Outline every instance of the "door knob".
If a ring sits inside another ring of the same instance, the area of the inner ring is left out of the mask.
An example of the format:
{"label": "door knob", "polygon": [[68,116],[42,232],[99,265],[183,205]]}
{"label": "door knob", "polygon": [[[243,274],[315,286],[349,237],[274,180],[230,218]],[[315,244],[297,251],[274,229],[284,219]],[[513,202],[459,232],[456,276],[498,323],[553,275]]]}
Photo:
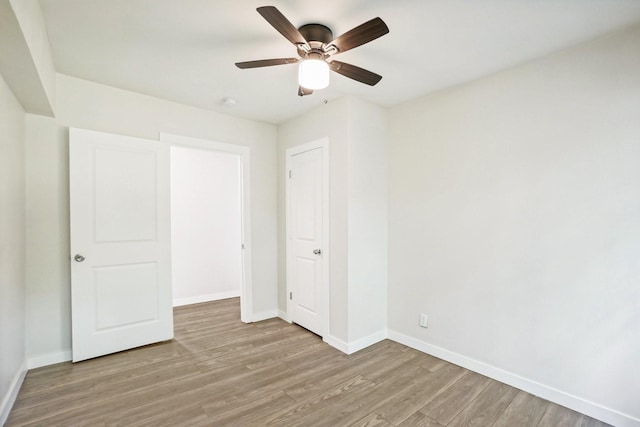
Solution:
{"label": "door knob", "polygon": [[77,262],[83,262],[85,259],[85,257],[80,254],[76,254],[74,257],[74,260]]}
{"label": "door knob", "polygon": [[320,255],[321,253],[321,249],[316,249],[312,251],[314,252],[313,253],[317,255]]}

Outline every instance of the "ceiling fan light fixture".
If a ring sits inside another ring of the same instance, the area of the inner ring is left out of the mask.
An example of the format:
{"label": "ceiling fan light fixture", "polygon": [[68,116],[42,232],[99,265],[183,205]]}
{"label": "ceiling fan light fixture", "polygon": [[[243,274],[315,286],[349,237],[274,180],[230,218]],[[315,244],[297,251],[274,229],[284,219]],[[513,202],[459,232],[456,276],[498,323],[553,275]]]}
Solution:
{"label": "ceiling fan light fixture", "polygon": [[376,85],[382,78],[380,75],[354,65],[334,60],[333,56],[350,50],[370,42],[390,32],[381,17],[374,18],[350,30],[335,39],[330,28],[324,25],[316,23],[309,23],[297,28],[274,6],[263,6],[257,8],[257,12],[276,30],[295,46],[299,57],[266,59],[240,62],[234,63],[239,69],[247,69],[299,63],[298,90],[298,96],[310,95],[316,90],[326,88],[329,84],[330,70],[353,80],[372,86]]}
{"label": "ceiling fan light fixture", "polygon": [[307,89],[313,90],[317,90],[325,88],[329,85],[330,75],[330,69],[328,63],[322,59],[305,59],[299,63],[299,75],[298,77],[299,85]]}

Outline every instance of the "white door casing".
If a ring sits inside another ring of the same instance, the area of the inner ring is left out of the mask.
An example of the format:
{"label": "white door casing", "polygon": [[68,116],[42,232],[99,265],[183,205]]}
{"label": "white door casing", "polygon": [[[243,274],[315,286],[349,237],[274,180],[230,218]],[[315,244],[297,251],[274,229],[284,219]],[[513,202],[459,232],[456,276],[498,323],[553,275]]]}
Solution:
{"label": "white door casing", "polygon": [[208,150],[238,155],[240,160],[241,224],[241,242],[238,242],[242,252],[241,262],[242,278],[240,303],[241,307],[241,321],[247,323],[254,321],[253,317],[253,301],[251,223],[250,186],[250,151],[249,147],[184,136],[165,133],[160,133],[160,141],[173,146],[178,146]]}
{"label": "white door casing", "polygon": [[329,312],[328,307],[328,174],[328,139],[323,139],[289,149],[286,154],[287,178],[287,309],[290,320],[321,336],[327,336]]}
{"label": "white door casing", "polygon": [[73,358],[74,362],[173,338],[173,319],[171,290],[169,146],[165,143],[137,138],[70,128],[70,204]]}

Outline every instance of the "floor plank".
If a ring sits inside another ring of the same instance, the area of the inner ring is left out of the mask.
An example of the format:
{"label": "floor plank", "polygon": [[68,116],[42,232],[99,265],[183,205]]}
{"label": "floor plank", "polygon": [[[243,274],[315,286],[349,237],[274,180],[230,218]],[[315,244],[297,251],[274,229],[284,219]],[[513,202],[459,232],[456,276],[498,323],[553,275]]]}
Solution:
{"label": "floor plank", "polygon": [[439,423],[420,412],[417,412],[405,420],[397,426],[404,427],[445,427]]}
{"label": "floor plank", "polygon": [[458,427],[474,425],[492,426],[509,405],[519,391],[511,386],[493,381],[472,401],[446,426],[449,427]]}
{"label": "floor plank", "polygon": [[5,427],[24,426],[128,426],[350,426],[457,427],[465,425],[494,426],[553,426],[602,427],[606,424],[392,341],[384,340],[352,355],[346,355],[329,346],[314,334],[276,318],[247,325],[240,322],[239,298],[174,308],[175,336],[172,340],[74,364],[63,363],[29,371]]}
{"label": "floor plank", "polygon": [[427,402],[419,411],[425,415],[443,425],[449,424],[464,408],[470,402],[486,388],[492,381],[488,378],[473,372],[467,371],[461,378],[450,387]]}
{"label": "floor plank", "polygon": [[445,390],[457,381],[464,375],[465,370],[455,365],[449,364],[441,369],[416,379],[415,383],[407,387],[395,396],[394,399],[388,401],[383,405],[377,405],[375,411],[394,425],[398,425],[422,408],[425,403]]}
{"label": "floor plank", "polygon": [[497,420],[493,427],[531,426],[537,426],[548,407],[549,402],[522,391],[520,391],[516,396],[511,403]]}
{"label": "floor plank", "polygon": [[538,424],[538,427],[553,427],[561,425],[565,427],[581,427],[584,420],[584,415],[574,411],[555,404],[550,403],[546,411]]}

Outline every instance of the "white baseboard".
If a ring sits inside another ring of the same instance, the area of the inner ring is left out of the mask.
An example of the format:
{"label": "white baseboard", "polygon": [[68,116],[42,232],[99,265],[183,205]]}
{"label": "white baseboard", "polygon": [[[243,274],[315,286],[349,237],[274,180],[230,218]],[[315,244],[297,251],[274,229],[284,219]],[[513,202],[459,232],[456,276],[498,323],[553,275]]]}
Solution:
{"label": "white baseboard", "polygon": [[331,335],[328,335],[323,337],[323,341],[335,348],[346,354],[348,354],[349,347],[347,343]]}
{"label": "white baseboard", "polygon": [[392,330],[388,330],[388,338],[394,341],[468,369],[542,398],[579,412],[617,427],[640,427],[640,419],[630,416],[570,394],[539,383],[471,358],[425,342],[416,339]]}
{"label": "white baseboard", "polygon": [[278,310],[270,310],[266,311],[257,313],[253,313],[251,320],[251,322],[257,322],[269,319],[278,317],[279,313],[278,314]]}
{"label": "white baseboard", "polygon": [[377,332],[368,336],[352,342],[348,342],[348,350],[347,354],[351,354],[356,352],[383,340],[388,337],[388,333],[386,329]]}
{"label": "white baseboard", "polygon": [[33,369],[58,363],[70,361],[72,358],[72,353],[70,349],[65,351],[45,354],[28,358],[27,365],[28,369]]}
{"label": "white baseboard", "polygon": [[3,426],[7,420],[10,412],[14,404],[27,372],[27,362],[25,359],[11,382],[10,386],[0,404],[0,426]]}
{"label": "white baseboard", "polygon": [[292,323],[289,316],[287,312],[282,310],[279,310],[278,313],[278,317],[285,321],[289,323]]}
{"label": "white baseboard", "polygon": [[331,335],[323,337],[323,341],[335,348],[346,354],[351,354],[363,349],[387,338],[388,337],[387,330],[382,330],[368,336],[352,342],[347,343]]}
{"label": "white baseboard", "polygon": [[211,294],[202,295],[194,297],[184,298],[179,298],[173,299],[173,306],[175,307],[194,304],[225,299],[237,297],[241,297],[241,293],[238,289],[238,291],[230,291],[222,292]]}

